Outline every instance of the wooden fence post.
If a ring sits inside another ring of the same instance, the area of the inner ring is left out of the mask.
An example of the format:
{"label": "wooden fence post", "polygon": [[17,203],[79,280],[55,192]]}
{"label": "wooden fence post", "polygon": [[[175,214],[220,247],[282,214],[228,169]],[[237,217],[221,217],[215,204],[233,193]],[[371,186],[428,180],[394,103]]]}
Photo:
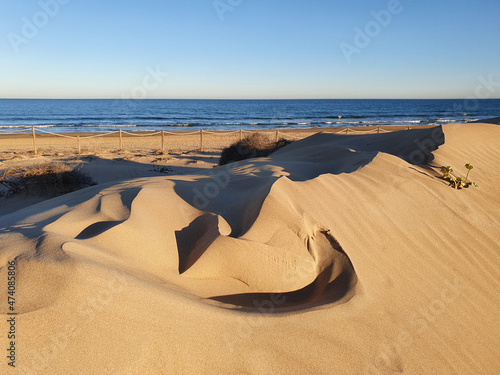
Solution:
{"label": "wooden fence post", "polygon": [[32,128],[33,142],[34,154],[37,155],[37,147],[36,142],[35,129],[33,125]]}
{"label": "wooden fence post", "polygon": [[81,148],[80,137],[78,134],[77,138],[78,146],[78,153],[80,156],[81,152]]}
{"label": "wooden fence post", "polygon": [[162,128],[161,133],[161,150],[163,153],[164,149],[164,131]]}
{"label": "wooden fence post", "polygon": [[381,126],[378,126],[377,133],[380,134],[380,129],[381,131],[380,127]]}
{"label": "wooden fence post", "polygon": [[122,136],[122,129],[119,129],[119,150],[121,151],[123,149]]}
{"label": "wooden fence post", "polygon": [[242,141],[243,137],[242,133],[242,129],[240,129],[240,141]]}
{"label": "wooden fence post", "polygon": [[279,132],[280,131],[276,130],[275,142],[277,143],[278,141],[279,136]]}
{"label": "wooden fence post", "polygon": [[348,133],[348,127],[346,127],[345,132],[347,135]]}
{"label": "wooden fence post", "polygon": [[204,152],[202,151],[204,151],[203,140],[203,129],[200,129],[200,151]]}

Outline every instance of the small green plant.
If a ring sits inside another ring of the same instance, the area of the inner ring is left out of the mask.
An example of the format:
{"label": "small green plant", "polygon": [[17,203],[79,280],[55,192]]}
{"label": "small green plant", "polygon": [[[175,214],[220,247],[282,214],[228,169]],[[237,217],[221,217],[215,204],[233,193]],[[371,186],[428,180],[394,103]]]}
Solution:
{"label": "small green plant", "polygon": [[441,173],[443,174],[443,178],[449,182],[451,187],[458,189],[467,188],[471,186],[477,187],[478,185],[474,182],[468,180],[469,175],[470,171],[474,168],[469,162],[465,166],[467,170],[467,174],[465,178],[458,176],[453,175],[453,170],[451,166],[441,167]]}
{"label": "small green plant", "polygon": [[466,184],[468,181],[468,177],[470,172],[474,167],[469,163],[468,162],[465,166],[467,169],[467,174],[465,180]]}

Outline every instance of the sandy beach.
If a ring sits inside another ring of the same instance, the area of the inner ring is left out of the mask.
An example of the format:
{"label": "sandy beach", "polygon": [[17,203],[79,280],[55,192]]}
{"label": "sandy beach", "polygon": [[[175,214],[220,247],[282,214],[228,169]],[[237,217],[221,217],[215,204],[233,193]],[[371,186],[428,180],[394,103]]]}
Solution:
{"label": "sandy beach", "polygon": [[[64,134],[37,132],[35,136],[37,154],[34,153],[34,143],[31,131],[23,134],[0,134],[0,172],[12,167],[21,167],[49,163],[63,163],[79,168],[100,184],[134,178],[162,176],[166,173],[173,175],[182,175],[195,173],[217,167],[222,149],[253,133],[249,131],[243,132],[236,131],[226,132],[222,131],[204,132],[202,142],[198,131],[178,131],[165,133],[162,150],[161,134],[148,132],[123,133],[121,143],[118,131],[112,134],[102,133],[70,133]],[[321,132],[343,134],[374,134],[408,130],[407,126],[361,126],[363,127],[311,129],[274,129],[258,131],[272,141],[278,137],[296,141]],[[17,196],[8,200],[0,198],[2,205],[1,214],[5,214],[44,200],[47,198],[34,196]],[[429,128],[429,126],[420,126],[417,128]],[[161,173],[162,168],[168,168]],[[77,137],[81,137],[79,143]]]}
{"label": "sandy beach", "polygon": [[[378,133],[376,128],[365,128],[373,134],[337,134],[282,130],[298,140],[265,158],[251,159],[217,167],[220,149],[239,139],[240,134],[204,137],[203,151],[199,150],[199,136],[170,135],[162,153],[159,137],[124,137],[121,151],[116,136],[82,140],[80,156],[74,139],[40,135],[35,156],[31,136],[0,136],[0,171],[13,166],[59,161],[78,165],[99,184],[52,199],[23,196],[0,199],[0,296],[2,371],[23,374],[497,374],[500,369],[500,327],[498,323],[500,271],[500,171],[500,127],[497,120],[486,123],[457,124]],[[479,185],[460,190],[450,187],[439,172],[442,166],[452,166],[457,175],[466,176],[466,162],[474,166],[469,178]]]}

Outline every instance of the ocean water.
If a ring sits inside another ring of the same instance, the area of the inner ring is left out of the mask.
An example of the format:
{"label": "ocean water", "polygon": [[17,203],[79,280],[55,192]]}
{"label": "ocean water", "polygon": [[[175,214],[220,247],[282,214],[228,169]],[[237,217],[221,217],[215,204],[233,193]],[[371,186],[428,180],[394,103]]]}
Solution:
{"label": "ocean water", "polygon": [[314,100],[132,100],[70,99],[66,100],[50,99],[0,99],[0,132],[12,132],[36,126],[52,132],[107,132],[122,128],[129,131],[180,130],[221,130],[281,128],[312,128],[375,125],[409,125],[413,126],[477,120],[500,116],[500,99],[468,100],[451,99],[433,100],[405,100],[401,99],[359,100],[336,99]]}

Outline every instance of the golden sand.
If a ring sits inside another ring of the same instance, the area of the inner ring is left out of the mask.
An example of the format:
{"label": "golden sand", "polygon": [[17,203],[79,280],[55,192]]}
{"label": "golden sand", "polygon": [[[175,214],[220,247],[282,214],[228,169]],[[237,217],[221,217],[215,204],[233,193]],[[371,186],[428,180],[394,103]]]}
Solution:
{"label": "golden sand", "polygon": [[[500,170],[500,126],[489,124],[455,124],[434,128],[367,135],[316,134],[287,146],[266,158],[252,159],[215,168],[218,153],[175,152],[165,155],[105,152],[92,158],[74,157],[98,181],[99,185],[29,206],[17,197],[15,204],[5,201],[0,214],[0,323],[2,349],[9,349],[10,342],[5,335],[9,330],[8,278],[9,262],[15,275],[15,370],[4,355],[0,367],[5,371],[22,374],[438,374],[494,374],[499,372],[500,327],[498,323],[500,271]],[[480,187],[455,190],[440,177],[439,167],[450,165],[463,176],[466,162],[475,165],[470,176]],[[68,158],[68,154],[42,154],[35,157],[15,153],[13,141],[1,141],[5,154],[1,168],[20,163]],[[157,157],[157,163],[173,169],[168,175],[152,170],[151,163]]]}

